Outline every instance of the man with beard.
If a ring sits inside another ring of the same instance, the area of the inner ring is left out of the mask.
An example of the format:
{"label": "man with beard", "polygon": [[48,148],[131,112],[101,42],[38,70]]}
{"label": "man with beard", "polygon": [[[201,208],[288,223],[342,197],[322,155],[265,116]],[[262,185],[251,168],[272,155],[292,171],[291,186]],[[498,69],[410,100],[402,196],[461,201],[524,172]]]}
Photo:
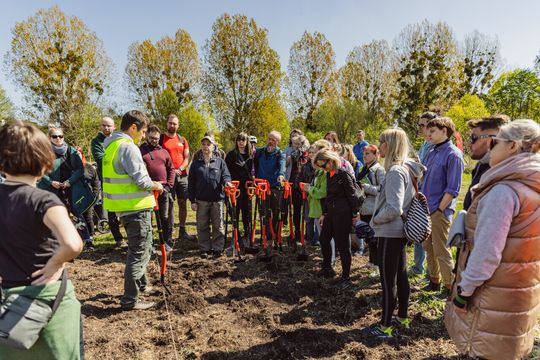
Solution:
{"label": "man with beard", "polygon": [[472,173],[472,180],[469,188],[464,200],[463,207],[464,210],[468,210],[472,202],[471,189],[474,186],[479,183],[481,177],[490,167],[489,163],[490,157],[489,149],[492,138],[496,137],[501,126],[510,122],[510,118],[506,115],[492,115],[492,116],[479,119],[470,120],[467,124],[471,130],[471,135],[469,145],[471,154],[471,158],[478,161]]}

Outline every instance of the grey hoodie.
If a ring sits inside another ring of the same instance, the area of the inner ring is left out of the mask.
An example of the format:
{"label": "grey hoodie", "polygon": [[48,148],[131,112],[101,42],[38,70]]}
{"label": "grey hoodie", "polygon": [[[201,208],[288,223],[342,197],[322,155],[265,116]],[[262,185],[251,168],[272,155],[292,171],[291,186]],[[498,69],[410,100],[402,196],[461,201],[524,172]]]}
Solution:
{"label": "grey hoodie", "polygon": [[[408,170],[403,166],[399,165],[393,165],[386,174],[384,183],[375,201],[374,214],[370,224],[374,231],[376,237],[401,238],[405,237],[403,225],[402,215],[407,212],[415,192]],[[409,169],[411,173],[417,180],[421,178],[426,169],[423,165],[412,160],[407,160],[405,164]]]}
{"label": "grey hoodie", "polygon": [[[116,172],[120,174],[127,174],[140,189],[151,191],[154,185],[148,173],[140,151],[137,145],[131,142],[121,144],[118,150],[117,155],[113,160],[113,165]],[[104,140],[104,151],[114,141],[121,138],[132,140],[130,136],[120,131],[114,131],[112,135],[108,137]],[[122,213],[117,213],[118,216],[122,216],[130,214],[135,212],[126,212]]]}

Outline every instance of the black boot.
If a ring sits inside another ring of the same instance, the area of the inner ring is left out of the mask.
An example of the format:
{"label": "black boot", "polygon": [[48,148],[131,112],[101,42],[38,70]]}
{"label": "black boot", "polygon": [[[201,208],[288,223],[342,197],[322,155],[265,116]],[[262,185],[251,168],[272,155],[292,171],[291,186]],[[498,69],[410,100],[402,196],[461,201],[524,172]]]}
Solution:
{"label": "black boot", "polygon": [[196,236],[192,235],[189,235],[186,231],[185,227],[180,227],[179,232],[179,240],[195,241],[197,240]]}

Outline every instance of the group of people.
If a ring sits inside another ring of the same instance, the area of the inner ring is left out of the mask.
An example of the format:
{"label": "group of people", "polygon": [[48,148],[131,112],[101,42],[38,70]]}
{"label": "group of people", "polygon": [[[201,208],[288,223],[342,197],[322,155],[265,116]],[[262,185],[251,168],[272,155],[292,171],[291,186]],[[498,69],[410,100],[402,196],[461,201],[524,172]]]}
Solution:
{"label": "group of people", "polygon": [[[428,282],[424,290],[435,292],[434,296],[447,301],[445,323],[460,352],[491,359],[503,353],[516,360],[531,351],[540,304],[540,154],[540,125],[532,120],[510,120],[503,114],[469,121],[471,158],[478,160],[465,201],[464,240],[458,246],[456,265],[447,241],[464,172],[463,152],[451,142],[456,127],[450,119],[429,111],[419,116],[418,132],[425,140],[416,154],[405,131],[397,127],[381,132],[378,146],[367,142],[359,129],[356,145],[341,144],[335,131],[311,144],[298,128],[290,132],[288,148],[280,150],[281,134],[275,130],[268,134],[266,145],[256,148],[248,133],[237,134],[234,148],[225,155],[210,132],[200,140],[200,150],[190,157],[188,141],[178,133],[179,117],[170,114],[164,133],[141,112],[133,110],[123,115],[118,132],[111,118],[102,118],[101,131],[92,142],[92,151],[102,189],[102,198],[114,239],[120,247],[124,239],[118,225],[122,224],[127,235],[127,253],[121,309],[128,310],[150,309],[156,304],[140,298],[151,291],[145,272],[153,250],[152,212],[157,203],[168,250],[174,248],[174,203],[179,203],[179,239],[195,240],[185,229],[188,198],[197,220],[197,238],[201,258],[220,257],[225,249],[224,212],[228,189],[238,190],[234,218],[242,217],[243,228],[239,239],[240,251],[251,245],[253,229],[253,203],[248,184],[258,178],[269,186],[260,225],[269,239],[263,254],[270,257],[278,244],[284,212],[291,211],[290,243],[295,250],[299,238],[321,249],[322,263],[317,276],[334,279],[337,254],[341,263],[341,276],[334,285],[338,292],[351,287],[350,270],[353,255],[369,254],[370,268],[377,269],[382,288],[381,321],[362,330],[365,335],[382,339],[391,339],[400,328],[409,328],[410,276],[426,275]],[[56,294],[64,265],[82,251],[82,239],[91,244],[88,226],[80,227],[78,235],[66,209],[76,218],[84,220],[84,211],[74,206],[74,187],[85,178],[82,159],[77,150],[64,142],[62,129],[50,128],[48,138],[33,126],[16,123],[0,128],[0,172],[6,173],[6,181],[0,185],[0,206],[10,207],[9,216],[0,218],[0,233],[9,235],[0,241],[0,276],[4,293],[24,293],[49,300]],[[37,343],[36,354],[76,354],[79,350],[79,308],[71,285],[57,313]],[[419,191],[426,196],[432,233],[423,244],[414,244],[414,266],[407,270],[405,220],[410,206]],[[61,324],[72,329],[73,343],[60,349],[55,329]],[[15,354],[19,351],[0,345],[0,357]],[[284,201],[284,190],[289,185],[292,191],[290,208]],[[306,221],[305,235],[301,222]]]}

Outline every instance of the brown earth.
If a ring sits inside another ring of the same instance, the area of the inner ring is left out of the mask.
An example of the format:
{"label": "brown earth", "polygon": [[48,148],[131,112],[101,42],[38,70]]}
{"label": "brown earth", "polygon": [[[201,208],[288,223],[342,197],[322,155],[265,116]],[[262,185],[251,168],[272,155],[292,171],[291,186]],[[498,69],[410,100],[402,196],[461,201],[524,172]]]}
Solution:
{"label": "brown earth", "polygon": [[253,255],[246,255],[247,262],[236,263],[228,256],[217,259],[200,259],[195,244],[177,244],[168,267],[167,283],[172,293],[165,302],[159,280],[158,260],[154,257],[149,266],[149,276],[159,293],[145,298],[159,302],[157,310],[122,312],[119,307],[119,300],[123,290],[123,273],[126,251],[113,250],[111,245],[101,243],[94,252],[85,252],[72,264],[70,272],[82,305],[86,358],[91,359],[175,359],[175,348],[179,359],[458,359],[456,349],[448,337],[440,318],[443,304],[428,300],[419,292],[413,292],[411,300],[412,329],[403,331],[391,342],[374,341],[362,335],[359,329],[378,321],[380,314],[380,287],[377,279],[370,278],[368,269],[362,268],[366,261],[366,257],[354,257],[352,273],[353,287],[341,293],[333,290],[333,281],[314,277],[320,262],[319,248],[309,248],[310,258],[308,262],[298,262],[295,255],[287,252],[275,256],[270,263],[258,261]]}

